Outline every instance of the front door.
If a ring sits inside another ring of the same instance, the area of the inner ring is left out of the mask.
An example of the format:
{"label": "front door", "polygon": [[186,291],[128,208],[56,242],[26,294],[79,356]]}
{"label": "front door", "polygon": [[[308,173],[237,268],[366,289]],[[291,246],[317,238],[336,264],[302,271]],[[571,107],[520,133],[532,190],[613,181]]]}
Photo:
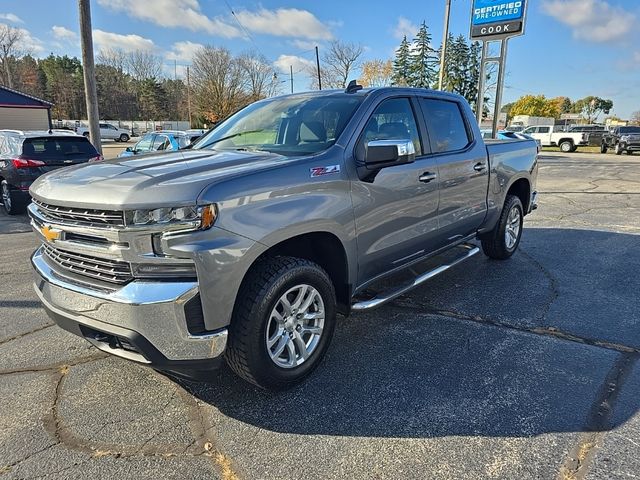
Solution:
{"label": "front door", "polygon": [[436,161],[426,156],[425,142],[420,138],[415,115],[415,101],[407,97],[385,99],[376,107],[359,139],[356,149],[356,157],[362,156],[370,140],[412,140],[416,151],[416,160],[412,163],[383,168],[364,179],[352,182],[352,190],[359,257],[359,285],[371,278],[407,263],[431,250],[430,239],[437,230],[438,191],[437,166]]}

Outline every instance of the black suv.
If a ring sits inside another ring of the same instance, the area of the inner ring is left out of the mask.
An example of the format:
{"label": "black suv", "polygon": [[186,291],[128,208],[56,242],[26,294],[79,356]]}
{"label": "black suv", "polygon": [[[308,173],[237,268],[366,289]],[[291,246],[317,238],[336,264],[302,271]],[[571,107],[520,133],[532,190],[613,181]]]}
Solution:
{"label": "black suv", "polygon": [[22,213],[30,201],[29,188],[34,180],[44,173],[63,167],[86,162],[101,160],[102,157],[91,143],[84,137],[71,132],[63,131],[34,131],[0,130],[0,186],[2,201],[5,211],[11,215]]}
{"label": "black suv", "polygon": [[635,151],[640,151],[640,126],[618,126],[620,127],[615,127],[611,134],[605,135],[602,141],[601,148],[601,153],[606,153],[608,149],[613,148],[617,156],[625,152],[630,155]]}

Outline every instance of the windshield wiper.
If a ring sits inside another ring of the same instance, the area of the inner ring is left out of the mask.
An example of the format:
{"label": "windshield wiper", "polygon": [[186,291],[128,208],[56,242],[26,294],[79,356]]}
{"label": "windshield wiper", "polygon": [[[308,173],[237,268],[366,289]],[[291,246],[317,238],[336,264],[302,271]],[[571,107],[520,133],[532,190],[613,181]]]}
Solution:
{"label": "windshield wiper", "polygon": [[230,135],[222,137],[211,142],[202,147],[202,148],[206,148],[223,141],[227,140],[244,135],[254,133],[259,133],[264,131],[264,129],[259,129],[261,130],[252,130],[240,132]]}

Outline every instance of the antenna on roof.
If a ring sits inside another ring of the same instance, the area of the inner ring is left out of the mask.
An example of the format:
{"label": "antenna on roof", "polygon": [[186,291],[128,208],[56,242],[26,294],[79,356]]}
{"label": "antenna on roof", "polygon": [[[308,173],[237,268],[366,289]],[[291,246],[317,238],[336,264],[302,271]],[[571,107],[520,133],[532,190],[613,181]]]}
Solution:
{"label": "antenna on roof", "polygon": [[348,94],[355,93],[358,91],[363,89],[362,85],[357,84],[357,80],[351,80],[344,92]]}

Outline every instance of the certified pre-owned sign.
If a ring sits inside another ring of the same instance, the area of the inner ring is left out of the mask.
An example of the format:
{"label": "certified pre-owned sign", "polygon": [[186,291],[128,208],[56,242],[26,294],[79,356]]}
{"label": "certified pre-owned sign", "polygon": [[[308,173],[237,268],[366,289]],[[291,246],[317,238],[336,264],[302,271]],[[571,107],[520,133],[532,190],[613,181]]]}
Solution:
{"label": "certified pre-owned sign", "polygon": [[472,7],[471,38],[488,40],[492,38],[502,38],[519,35],[523,34],[526,5],[526,0],[474,0]]}

